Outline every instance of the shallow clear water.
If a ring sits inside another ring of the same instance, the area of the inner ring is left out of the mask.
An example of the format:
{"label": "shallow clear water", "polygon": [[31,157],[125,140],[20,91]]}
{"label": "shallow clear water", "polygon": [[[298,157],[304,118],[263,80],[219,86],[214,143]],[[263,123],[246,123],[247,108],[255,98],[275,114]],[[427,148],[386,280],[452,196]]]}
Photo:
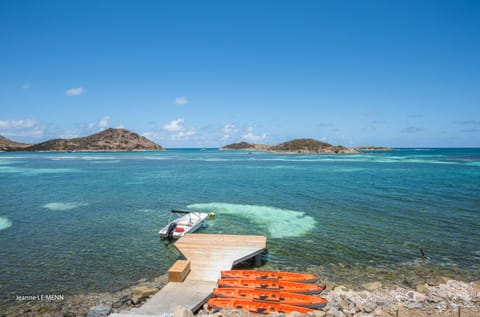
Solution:
{"label": "shallow clear water", "polygon": [[[307,270],[337,281],[355,283],[363,279],[382,279],[394,282],[411,275],[441,274],[465,280],[480,279],[480,149],[405,149],[383,152],[368,152],[358,155],[319,156],[189,149],[158,152],[114,153],[0,153],[0,304],[13,301],[15,296],[48,293],[72,294],[115,290],[126,286],[141,278],[163,274],[177,257],[176,251],[158,239],[158,230],[167,222],[170,209],[196,209],[216,212],[216,218],[210,221],[206,232],[218,233],[263,234],[268,236],[269,261],[267,268],[276,269]],[[423,249],[429,259],[420,258],[419,245]]]}

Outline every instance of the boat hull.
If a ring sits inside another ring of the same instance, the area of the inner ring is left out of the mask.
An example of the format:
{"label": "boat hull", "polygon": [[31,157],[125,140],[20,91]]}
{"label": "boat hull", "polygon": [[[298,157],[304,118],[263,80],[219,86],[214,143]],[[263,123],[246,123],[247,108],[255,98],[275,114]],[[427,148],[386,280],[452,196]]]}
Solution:
{"label": "boat hull", "polygon": [[[205,220],[209,215],[206,213],[202,213],[192,212],[188,213],[181,217],[169,222],[166,226],[159,231],[160,238],[165,239],[173,239],[175,240],[180,238],[187,233],[192,233],[197,231],[205,226]],[[173,226],[172,231],[170,231],[170,226]]]}

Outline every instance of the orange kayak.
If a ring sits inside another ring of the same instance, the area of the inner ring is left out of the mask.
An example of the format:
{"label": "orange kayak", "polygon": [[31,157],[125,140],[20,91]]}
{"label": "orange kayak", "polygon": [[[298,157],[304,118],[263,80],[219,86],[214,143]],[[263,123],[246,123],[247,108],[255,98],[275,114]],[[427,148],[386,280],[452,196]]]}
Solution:
{"label": "orange kayak", "polygon": [[241,278],[248,279],[271,280],[276,280],[294,282],[311,283],[315,283],[319,279],[316,275],[304,273],[278,272],[273,272],[250,270],[231,270],[227,271],[221,271],[221,278]]}
{"label": "orange kayak", "polygon": [[306,294],[317,294],[321,292],[323,288],[317,285],[313,284],[308,284],[292,282],[269,280],[243,279],[218,279],[218,287],[241,288],[257,289],[288,292]]}
{"label": "orange kayak", "polygon": [[215,288],[213,294],[214,297],[229,298],[244,299],[246,300],[263,301],[271,303],[278,303],[288,305],[305,307],[317,309],[323,307],[327,304],[327,300],[321,297],[280,291],[269,291],[253,289],[235,288]]}
{"label": "orange kayak", "polygon": [[246,300],[226,298],[212,298],[208,300],[208,305],[210,309],[220,309],[224,308],[229,309],[239,309],[251,312],[263,314],[276,313],[283,313],[287,314],[291,312],[295,312],[304,313],[314,312],[314,310],[307,308],[274,303],[260,302]]}

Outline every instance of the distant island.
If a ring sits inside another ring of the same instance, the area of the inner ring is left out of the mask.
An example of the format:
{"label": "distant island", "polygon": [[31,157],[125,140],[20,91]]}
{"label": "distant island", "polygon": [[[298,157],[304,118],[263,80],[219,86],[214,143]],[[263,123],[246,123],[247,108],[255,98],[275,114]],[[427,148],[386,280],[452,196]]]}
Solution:
{"label": "distant island", "polygon": [[22,150],[27,147],[32,145],[30,144],[28,144],[16,142],[4,137],[0,135],[0,151],[15,151]]}
{"label": "distant island", "polygon": [[55,152],[94,151],[98,152],[111,151],[140,151],[145,150],[156,151],[164,149],[161,146],[134,132],[124,129],[118,129],[110,128],[103,131],[84,137],[68,139],[54,139],[32,145],[14,142],[3,137],[0,138],[0,150],[7,151]]}
{"label": "distant island", "polygon": [[296,139],[271,146],[262,144],[253,144],[245,142],[234,143],[221,147],[220,150],[262,150],[270,152],[281,153],[318,154],[354,154],[361,153],[358,151],[373,150],[393,150],[393,148],[384,147],[364,146],[348,148],[340,145],[332,145],[328,143],[309,138],[302,139]]}
{"label": "distant island", "polygon": [[268,150],[270,146],[262,144],[255,144],[244,142],[240,142],[238,143],[233,143],[220,148],[220,150]]}

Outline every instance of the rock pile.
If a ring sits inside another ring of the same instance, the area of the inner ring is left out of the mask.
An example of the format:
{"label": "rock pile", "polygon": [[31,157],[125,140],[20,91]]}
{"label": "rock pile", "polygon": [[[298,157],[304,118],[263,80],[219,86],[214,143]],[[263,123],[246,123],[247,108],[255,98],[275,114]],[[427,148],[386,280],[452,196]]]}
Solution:
{"label": "rock pile", "polygon": [[[338,317],[357,316],[361,317],[386,316],[396,316],[398,310],[400,316],[448,316],[460,306],[466,313],[461,316],[480,316],[480,283],[476,282],[468,283],[450,280],[445,283],[434,286],[426,284],[419,285],[416,290],[401,287],[389,288],[382,287],[380,282],[365,283],[361,286],[365,289],[358,291],[348,289],[344,286],[326,287],[331,289],[321,295],[329,300],[326,307],[314,313],[313,315],[289,314],[288,317]],[[206,315],[218,317],[247,317],[253,315],[237,310],[222,310],[218,312],[209,312],[203,309],[198,316]],[[285,316],[282,314],[278,314],[274,317]]]}

